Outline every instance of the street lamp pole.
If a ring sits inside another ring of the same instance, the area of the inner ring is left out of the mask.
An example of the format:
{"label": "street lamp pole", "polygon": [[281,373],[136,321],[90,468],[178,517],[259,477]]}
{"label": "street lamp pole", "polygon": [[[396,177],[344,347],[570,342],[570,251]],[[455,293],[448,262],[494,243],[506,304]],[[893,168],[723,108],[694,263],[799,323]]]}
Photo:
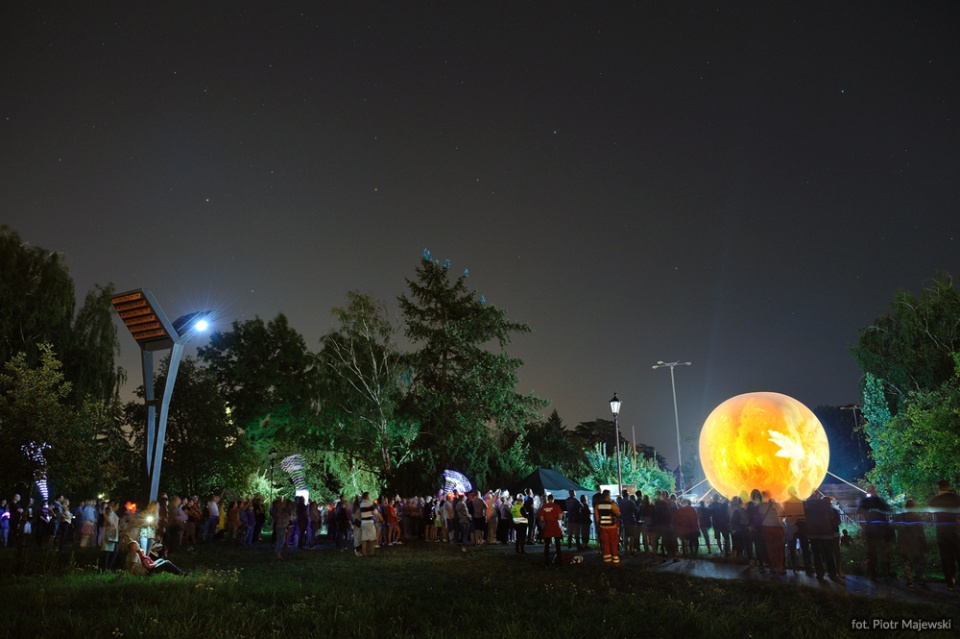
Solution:
{"label": "street lamp pole", "polygon": [[277,451],[275,447],[272,447],[268,453],[270,464],[270,500],[272,505],[274,498],[275,485],[274,482],[274,475],[273,477],[275,463],[277,455]]}
{"label": "street lamp pole", "polygon": [[656,369],[664,367],[669,367],[671,376],[671,380],[673,395],[673,401],[675,416],[678,450],[678,467],[680,483],[679,489],[681,493],[684,491],[684,480],[682,468],[682,464],[681,441],[678,415],[674,369],[677,366],[689,366],[692,362],[681,362],[677,361],[671,362],[658,361],[657,364],[653,365],[651,369]]}
{"label": "street lamp pole", "polygon": [[617,467],[618,475],[618,498],[622,496],[622,475],[618,419],[621,403],[616,393],[615,392],[613,398],[609,401],[611,410],[614,417],[615,426],[616,446]]}
{"label": "street lamp pole", "polygon": [[[156,501],[159,493],[159,483],[170,403],[184,347],[194,335],[207,329],[210,311],[196,312],[184,315],[170,322],[151,293],[145,289],[138,289],[115,295],[111,300],[111,304],[141,349],[144,384],[144,400],[147,411],[146,420],[146,468],[149,481],[149,502]],[[170,349],[170,355],[164,392],[159,402],[155,397],[154,384],[154,353]]]}

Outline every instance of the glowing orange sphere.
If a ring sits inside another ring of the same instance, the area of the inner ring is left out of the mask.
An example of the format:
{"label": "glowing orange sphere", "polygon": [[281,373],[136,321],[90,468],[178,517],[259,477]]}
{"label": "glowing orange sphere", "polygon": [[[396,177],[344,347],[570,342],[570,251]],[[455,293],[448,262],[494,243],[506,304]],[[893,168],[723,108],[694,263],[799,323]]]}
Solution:
{"label": "glowing orange sphere", "polygon": [[806,499],[823,482],[829,463],[829,444],[823,427],[815,415],[802,403],[785,395],[769,392],[755,392],[736,396],[725,401],[712,411],[703,425],[699,443],[700,459],[707,479],[714,489],[728,498],[757,488],[782,503],[789,497],[792,487],[800,499]]}

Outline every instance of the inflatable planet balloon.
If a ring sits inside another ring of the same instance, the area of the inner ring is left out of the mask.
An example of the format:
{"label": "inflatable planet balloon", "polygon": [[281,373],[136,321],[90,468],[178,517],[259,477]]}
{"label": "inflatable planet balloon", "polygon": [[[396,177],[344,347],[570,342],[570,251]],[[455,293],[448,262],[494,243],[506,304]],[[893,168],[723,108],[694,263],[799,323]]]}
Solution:
{"label": "inflatable planet balloon", "polygon": [[703,425],[699,444],[700,458],[706,478],[716,491],[729,498],[757,488],[782,503],[795,491],[797,498],[806,499],[819,487],[825,477],[829,463],[829,444],[823,427],[815,415],[802,403],[788,396],[771,392],[755,392],[737,396],[727,400],[714,409]]}

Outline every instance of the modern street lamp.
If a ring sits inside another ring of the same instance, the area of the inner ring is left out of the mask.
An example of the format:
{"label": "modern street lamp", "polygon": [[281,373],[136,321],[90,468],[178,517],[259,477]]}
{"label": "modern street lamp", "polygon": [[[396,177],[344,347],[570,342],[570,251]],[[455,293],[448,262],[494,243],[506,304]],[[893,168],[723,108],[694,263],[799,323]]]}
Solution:
{"label": "modern street lamp", "polygon": [[[169,405],[185,344],[199,332],[205,331],[209,325],[210,311],[196,312],[184,315],[170,322],[151,293],[145,289],[137,289],[116,295],[111,299],[111,303],[121,319],[141,348],[144,385],[144,401],[147,409],[146,424],[147,435],[146,458],[147,475],[150,482],[149,502],[157,501]],[[156,401],[154,386],[154,352],[171,349],[165,388],[160,402]],[[158,418],[157,413],[158,403],[160,408]]]}
{"label": "modern street lamp", "polygon": [[621,403],[616,393],[615,392],[613,397],[609,402],[611,411],[614,417],[616,441],[616,450],[618,477],[618,499],[622,494],[622,475],[618,419]]}
{"label": "modern street lamp", "polygon": [[684,480],[682,468],[681,443],[678,413],[677,406],[676,391],[674,375],[674,368],[677,366],[689,366],[692,362],[677,362],[679,361],[670,362],[658,361],[657,364],[653,365],[651,369],[656,369],[664,367],[670,367],[671,381],[673,393],[673,400],[675,416],[678,450],[678,467],[680,483],[680,492],[684,492]]}

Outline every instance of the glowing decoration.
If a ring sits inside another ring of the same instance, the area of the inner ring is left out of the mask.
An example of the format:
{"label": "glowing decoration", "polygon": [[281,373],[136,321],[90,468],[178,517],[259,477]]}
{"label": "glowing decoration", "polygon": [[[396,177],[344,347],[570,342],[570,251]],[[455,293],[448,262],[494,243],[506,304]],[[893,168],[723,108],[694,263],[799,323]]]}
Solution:
{"label": "glowing decoration", "polygon": [[48,450],[52,447],[45,442],[40,444],[34,441],[29,444],[22,446],[21,449],[34,466],[34,480],[37,486],[38,490],[44,501],[49,501],[49,491],[47,479],[47,462],[43,451]]}
{"label": "glowing decoration", "polygon": [[799,499],[806,499],[823,482],[829,463],[829,444],[823,427],[815,415],[802,403],[785,395],[769,392],[756,392],[736,396],[722,403],[709,415],[702,428],[699,446],[700,458],[707,480],[720,493],[729,498],[756,488],[767,493],[782,504],[790,495],[789,490],[794,487]]}
{"label": "glowing decoration", "polygon": [[305,478],[304,462],[304,458],[302,454],[297,453],[287,457],[280,462],[281,468],[290,475],[291,481],[294,485],[297,496],[308,495]]}
{"label": "glowing decoration", "polygon": [[472,490],[472,484],[464,475],[456,471],[450,470],[444,470],[443,474],[444,480],[444,493],[451,493],[456,492],[461,493],[465,493]]}
{"label": "glowing decoration", "polygon": [[136,514],[137,510],[137,504],[132,502],[127,502],[125,505],[125,509],[127,513],[132,514]]}

